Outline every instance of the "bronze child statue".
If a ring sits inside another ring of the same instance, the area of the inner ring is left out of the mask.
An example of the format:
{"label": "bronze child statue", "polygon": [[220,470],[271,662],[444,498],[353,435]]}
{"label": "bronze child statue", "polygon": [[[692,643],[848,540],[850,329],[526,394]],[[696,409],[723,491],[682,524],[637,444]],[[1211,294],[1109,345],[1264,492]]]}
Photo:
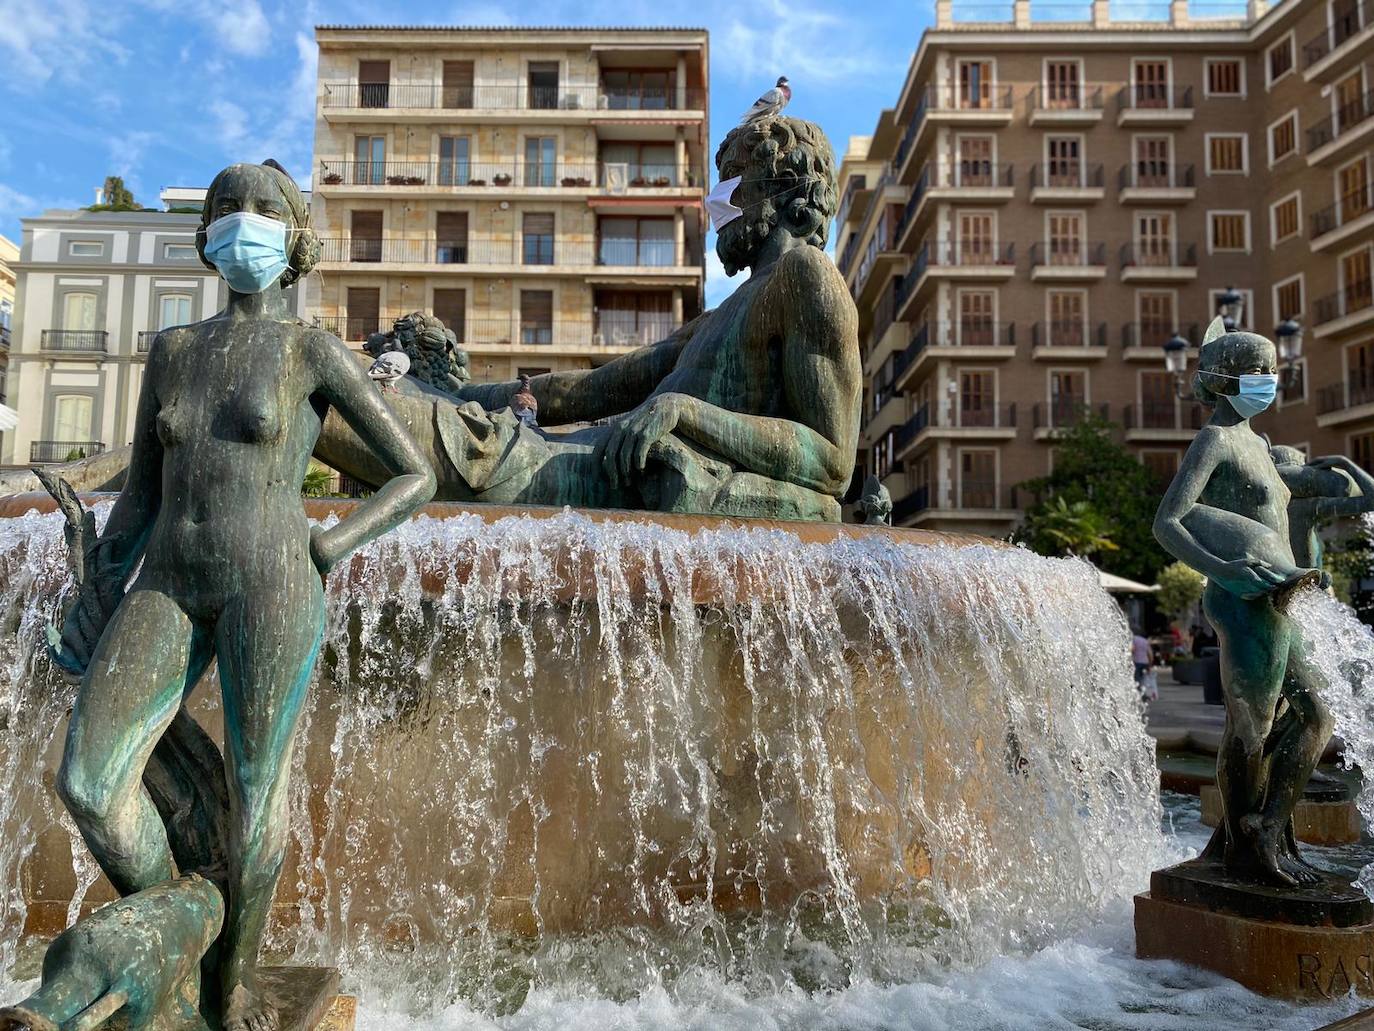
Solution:
{"label": "bronze child statue", "polygon": [[[210,866],[201,872],[223,893],[225,919],[205,993],[215,1020],[229,1031],[276,1031],[280,1019],[257,979],[258,954],[287,844],[286,791],[295,732],[324,628],[323,574],[357,547],[399,524],[434,495],[435,473],[342,341],[293,317],[283,289],[308,273],[321,253],[302,194],[280,165],[234,165],[217,174],[207,193],[197,243],[202,259],[228,282],[226,309],[204,322],[162,331],[152,344],[138,406],[128,478],[96,546],[85,556],[88,588],[117,604],[89,653],[91,605],[77,605],[64,630],[57,661],[83,673],[56,787],[94,855],[116,889],[126,897],[171,880],[174,859],[186,874],[187,836],[225,836],[201,850]],[[165,819],[149,760],[170,727],[192,737],[198,732],[182,705],[213,659],[218,660],[226,739],[222,773],[226,813],[207,803],[195,829]],[[301,503],[300,486],[327,412],[335,411],[386,471],[380,489],[327,531],[309,526]],[[141,572],[125,594],[121,587],[141,558]]]}
{"label": "bronze child statue", "polygon": [[[1285,592],[1300,584],[1323,580],[1320,571],[1297,563],[1290,541],[1289,491],[1263,440],[1248,422],[1272,401],[1277,381],[1275,347],[1267,338],[1246,332],[1225,332],[1218,318],[1207,331],[1194,384],[1194,395],[1215,412],[1193,441],[1157,512],[1154,532],[1166,551],[1208,577],[1203,607],[1219,638],[1227,719],[1216,768],[1224,819],[1205,856],[1219,860],[1229,876],[1279,886],[1315,883],[1320,875],[1301,858],[1288,830],[1291,815],[1333,730],[1332,717],[1318,695],[1319,676],[1306,659],[1306,646],[1299,630],[1284,612]],[[1275,716],[1283,701],[1291,713],[1276,725]]]}

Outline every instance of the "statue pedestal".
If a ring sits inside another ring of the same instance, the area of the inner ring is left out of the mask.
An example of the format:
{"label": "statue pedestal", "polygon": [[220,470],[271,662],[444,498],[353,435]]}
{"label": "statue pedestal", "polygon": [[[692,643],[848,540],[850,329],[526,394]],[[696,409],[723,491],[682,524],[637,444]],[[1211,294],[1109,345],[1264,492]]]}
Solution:
{"label": "statue pedestal", "polygon": [[1283,889],[1250,884],[1230,878],[1214,863],[1195,860],[1152,873],[1150,891],[1135,897],[1136,954],[1141,958],[1169,959],[1209,969],[1264,995],[1315,1001],[1343,996],[1353,987],[1357,994],[1374,997],[1374,904],[1360,891],[1335,877],[1308,888]]}
{"label": "statue pedestal", "polygon": [[[1314,796],[1310,789],[1308,795],[1301,799],[1293,812],[1294,834],[1299,841],[1315,845],[1332,846],[1359,842],[1361,834],[1361,817],[1352,798]],[[1204,785],[1200,791],[1201,821],[1205,826],[1216,827],[1221,819],[1221,804],[1219,791],[1215,785]]]}

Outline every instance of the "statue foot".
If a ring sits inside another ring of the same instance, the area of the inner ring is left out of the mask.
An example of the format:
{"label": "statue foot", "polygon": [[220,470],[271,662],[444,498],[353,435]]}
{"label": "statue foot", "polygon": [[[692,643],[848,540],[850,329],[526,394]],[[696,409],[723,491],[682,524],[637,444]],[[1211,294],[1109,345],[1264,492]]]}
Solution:
{"label": "statue foot", "polygon": [[1285,887],[1293,887],[1299,883],[1296,877],[1286,870],[1281,858],[1281,838],[1284,827],[1272,825],[1257,814],[1249,814],[1237,822],[1241,840],[1232,842],[1226,865],[1230,872],[1262,883]]}
{"label": "statue foot", "polygon": [[254,980],[246,978],[233,986],[226,995],[222,1022],[225,1031],[280,1031],[280,1019],[277,1010],[267,999]]}
{"label": "statue foot", "polygon": [[0,1031],[59,1031],[58,1024],[22,1006],[0,1008]]}

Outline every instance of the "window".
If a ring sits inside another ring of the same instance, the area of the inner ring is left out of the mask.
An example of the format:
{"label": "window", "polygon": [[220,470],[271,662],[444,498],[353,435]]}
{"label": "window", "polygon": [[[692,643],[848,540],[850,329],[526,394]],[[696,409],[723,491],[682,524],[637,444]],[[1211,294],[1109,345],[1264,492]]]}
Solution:
{"label": "window", "polygon": [[1345,300],[1344,312],[1348,313],[1366,308],[1374,304],[1374,285],[1371,281],[1371,251],[1366,248],[1346,255],[1341,258],[1341,277]]}
{"label": "window", "polygon": [[386,140],[381,136],[356,136],[354,146],[354,183],[361,185],[381,185],[385,180]]}
{"label": "window", "polygon": [[1172,107],[1169,86],[1169,61],[1156,59],[1142,60],[1137,59],[1132,63],[1133,91],[1133,107],[1158,109]]}
{"label": "window", "polygon": [[195,244],[175,243],[164,243],[163,248],[163,259],[169,261],[198,260]]}
{"label": "window", "polygon": [[958,250],[956,261],[963,265],[987,265],[994,264],[994,223],[992,214],[979,212],[961,212],[959,216],[958,229]]}
{"label": "window", "polygon": [[1367,159],[1362,157],[1354,162],[1338,170],[1336,177],[1337,196],[1339,201],[1340,223],[1344,224],[1374,208],[1374,199],[1371,195]]}
{"label": "window", "polygon": [[1158,266],[1171,266],[1174,261],[1173,216],[1169,213],[1141,213],[1136,216],[1135,224],[1136,246],[1136,261],[1137,265]]}
{"label": "window", "polygon": [[76,443],[91,441],[92,431],[93,399],[85,395],[61,395],[54,398],[54,408],[53,431],[56,441]]}
{"label": "window", "polygon": [[967,508],[997,509],[997,491],[996,474],[997,452],[991,449],[963,450],[960,455],[960,507]]}
{"label": "window", "polygon": [[1291,35],[1271,46],[1267,52],[1267,78],[1270,85],[1294,69],[1294,42]]}
{"label": "window", "polygon": [[1297,152],[1297,111],[1290,113],[1269,127],[1269,160],[1271,164],[1276,162],[1287,156]]}
{"label": "window", "polygon": [[474,62],[470,60],[444,60],[442,68],[442,100],[444,108],[455,109],[465,109],[474,107]]}
{"label": "window", "polygon": [[958,83],[958,107],[962,109],[982,109],[991,108],[993,104],[992,88],[993,74],[992,62],[984,60],[959,60],[957,69]]}
{"label": "window", "polygon": [[1351,436],[1349,440],[1349,451],[1355,463],[1368,472],[1374,471],[1374,433],[1365,433]]}
{"label": "window", "polygon": [[1295,193],[1271,205],[1271,237],[1274,244],[1297,234],[1300,228],[1300,194]]}
{"label": "window", "polygon": [[437,170],[439,185],[460,186],[466,185],[472,180],[470,160],[471,143],[469,136],[440,136],[439,141],[439,160]]}
{"label": "window", "polygon": [[1333,44],[1338,47],[1355,35],[1362,28],[1361,3],[1357,0],[1332,0],[1330,11],[1331,29],[1333,36]]}
{"label": "window", "polygon": [[1177,322],[1175,312],[1175,295],[1168,291],[1140,291],[1137,296],[1137,304],[1139,316],[1139,333],[1134,345],[1149,348],[1160,347],[1173,336]]}
{"label": "window", "polygon": [[1209,212],[1210,251],[1248,251],[1250,247],[1248,212]]}
{"label": "window", "polygon": [[1279,323],[1287,319],[1297,319],[1303,314],[1304,308],[1303,288],[1304,284],[1303,275],[1299,275],[1275,285],[1274,292],[1275,322]]}
{"label": "window", "polygon": [[1279,400],[1281,405],[1289,405],[1302,403],[1307,400],[1307,394],[1306,359],[1300,359],[1292,365],[1286,377],[1281,377],[1279,388]]}
{"label": "window", "polygon": [[621,345],[648,345],[665,338],[673,331],[671,293],[643,291],[601,291],[596,294],[595,320],[598,343]]}
{"label": "window", "polygon": [[531,187],[551,187],[556,185],[556,139],[552,137],[527,137],[525,141],[525,168],[524,185]]}
{"label": "window", "polygon": [[1086,263],[1086,248],[1084,244],[1084,217],[1081,213],[1073,212],[1064,213],[1052,212],[1046,215],[1048,257],[1050,265],[1063,265],[1080,266]]}
{"label": "window", "polygon": [[672,144],[649,143],[608,142],[602,145],[600,155],[601,165],[622,164],[626,167],[626,180],[630,186],[678,186],[680,182],[674,159],[674,148]]}
{"label": "window", "polygon": [[360,107],[369,108],[386,108],[389,103],[390,62],[386,60],[360,60],[358,75],[360,98]]}
{"label": "window", "polygon": [[469,261],[468,244],[468,212],[436,212],[435,221],[436,243],[436,264],[463,264]]}
{"label": "window", "polygon": [[1087,374],[1081,370],[1068,370],[1064,371],[1051,371],[1050,376],[1050,414],[1049,427],[1065,427],[1072,426],[1078,421],[1078,417],[1087,404]]}
{"label": "window", "polygon": [[598,263],[603,265],[668,267],[675,264],[674,222],[666,218],[651,218],[616,217],[601,219],[598,226],[600,238]]}
{"label": "window", "polygon": [[995,311],[996,295],[993,291],[969,290],[958,293],[959,319],[955,344],[961,346],[991,346],[997,343],[995,328]]}
{"label": "window", "polygon": [[377,332],[380,328],[380,289],[375,287],[348,287],[346,297],[345,340],[364,340],[372,333]]}
{"label": "window", "polygon": [[527,345],[552,345],[553,307],[553,292],[546,290],[520,290],[521,343]]}
{"label": "window", "polygon": [[165,294],[160,298],[159,307],[159,320],[158,329],[187,325],[192,322],[192,308],[193,298],[186,294]]}
{"label": "window", "polygon": [[1206,95],[1218,97],[1236,97],[1244,95],[1244,71],[1242,62],[1238,59],[1210,59],[1206,59]]}
{"label": "window", "polygon": [[1140,373],[1140,401],[1141,405],[1139,427],[1145,429],[1173,429],[1177,426],[1175,392],[1173,374],[1166,371],[1146,371]]}
{"label": "window", "polygon": [[1236,173],[1243,173],[1247,171],[1246,134],[1207,134],[1207,174]]}
{"label": "window", "polygon": [[958,140],[959,158],[956,185],[962,186],[989,187],[997,185],[994,180],[993,165],[993,136],[960,136]]}
{"label": "window", "polygon": [[673,107],[671,74],[665,70],[632,71],[628,70],[606,70],[602,76],[602,92],[607,96],[607,106],[613,110],[664,110]]}
{"label": "window", "polygon": [[1363,94],[1363,77],[1361,71],[1357,70],[1336,84],[1332,96],[1338,136],[1364,120],[1366,113]]}
{"label": "window", "polygon": [[523,263],[529,265],[554,265],[554,243],[555,217],[553,213],[526,213],[523,217]]}
{"label": "window", "polygon": [[1350,407],[1374,402],[1374,343],[1363,343],[1348,347],[1345,353],[1346,361],[1346,380],[1347,402]]}
{"label": "window", "polygon": [[1049,330],[1048,342],[1051,346],[1072,347],[1083,347],[1086,343],[1086,293],[1080,290],[1060,290],[1047,292],[1047,308],[1049,315]]}
{"label": "window", "polygon": [[104,246],[102,241],[70,241],[68,249],[70,255],[74,257],[97,257],[102,255]]}
{"label": "window", "polygon": [[966,371],[959,373],[959,425],[966,427],[991,427],[996,425],[995,390],[995,377],[993,372],[988,370]]}
{"label": "window", "polygon": [[[444,323],[445,327],[454,333],[457,341],[461,343],[468,341],[466,321],[466,290],[459,288],[436,288],[433,295],[432,314]],[[508,319],[502,319],[505,324],[502,333],[508,335]]]}
{"label": "window", "polygon": [[350,228],[349,259],[354,262],[380,262],[383,258],[383,212],[379,210],[355,210],[350,213]]}
{"label": "window", "polygon": [[1179,457],[1177,451],[1155,451],[1147,450],[1140,453],[1142,463],[1150,473],[1159,491],[1163,492],[1169,485],[1178,471]]}
{"label": "window", "polygon": [[1078,187],[1084,185],[1082,170],[1082,147],[1081,138],[1076,136],[1061,137],[1049,136],[1046,141],[1047,176],[1045,185],[1052,187]]}
{"label": "window", "polygon": [[1167,188],[1173,185],[1171,156],[1172,140],[1167,136],[1139,136],[1134,139],[1135,162],[1134,171],[1134,186],[1144,188]]}
{"label": "window", "polygon": [[558,105],[559,77],[559,63],[555,62],[530,62],[527,69],[528,107],[532,109],[556,109]]}
{"label": "window", "polygon": [[84,292],[65,293],[63,304],[63,318],[62,329],[67,330],[90,331],[97,329],[97,294]]}
{"label": "window", "polygon": [[1055,109],[1076,109],[1081,107],[1081,66],[1079,61],[1072,60],[1045,61],[1045,107]]}

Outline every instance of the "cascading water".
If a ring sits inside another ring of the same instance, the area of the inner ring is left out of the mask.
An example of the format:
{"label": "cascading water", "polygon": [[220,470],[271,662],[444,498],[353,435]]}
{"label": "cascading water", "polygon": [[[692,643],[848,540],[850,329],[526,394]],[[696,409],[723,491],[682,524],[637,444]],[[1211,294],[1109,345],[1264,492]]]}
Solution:
{"label": "cascading water", "polygon": [[[565,996],[625,1001],[701,981],[812,991],[859,983],[891,984],[1061,940],[1145,884],[1150,869],[1167,861],[1152,744],[1140,723],[1123,619],[1086,564],[956,540],[913,543],[882,531],[812,543],[780,529],[594,520],[567,512],[542,518],[420,517],[373,544],[331,577],[328,639],[301,731],[292,796],[293,854],[283,875],[273,946],[306,961],[333,962],[404,1012],[436,1011],[458,999],[488,1015],[517,1010],[531,987]],[[71,696],[41,653],[65,574],[60,515],[31,515],[0,521],[0,599],[8,632],[0,641],[0,835],[0,974],[11,971],[30,902],[36,842],[68,833],[49,785]],[[195,713],[212,724],[216,690],[203,684]],[[89,884],[84,857],[73,874],[80,892]]]}

